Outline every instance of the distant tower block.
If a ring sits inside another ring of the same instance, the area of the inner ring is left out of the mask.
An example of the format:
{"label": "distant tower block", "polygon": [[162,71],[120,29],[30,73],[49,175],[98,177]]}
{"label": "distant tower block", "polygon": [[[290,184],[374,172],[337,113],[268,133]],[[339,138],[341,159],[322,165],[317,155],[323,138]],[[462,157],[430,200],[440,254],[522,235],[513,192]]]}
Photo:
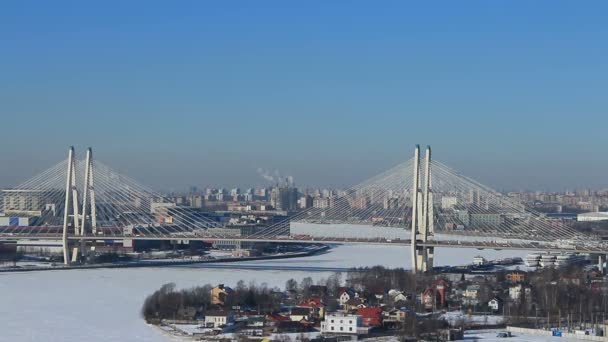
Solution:
{"label": "distant tower block", "polygon": [[424,182],[422,190],[420,181],[421,175],[420,148],[418,144],[415,149],[414,158],[412,202],[411,250],[412,260],[412,268],[413,272],[425,272],[433,268],[434,247],[423,246],[434,233],[433,204],[433,197],[431,189],[432,180],[431,169],[431,147],[427,146],[425,157],[424,172]]}

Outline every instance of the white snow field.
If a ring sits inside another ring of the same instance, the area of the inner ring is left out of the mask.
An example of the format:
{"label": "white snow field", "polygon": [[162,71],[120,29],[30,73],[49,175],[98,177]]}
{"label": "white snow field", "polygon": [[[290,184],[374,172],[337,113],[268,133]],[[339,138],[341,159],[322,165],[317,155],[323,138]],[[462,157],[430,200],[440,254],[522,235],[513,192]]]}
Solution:
{"label": "white snow field", "polygon": [[464,339],[465,337],[465,341],[474,341],[476,340],[484,342],[484,341],[491,342],[489,341],[514,342],[545,342],[549,341],[564,342],[580,342],[586,340],[561,337],[555,337],[549,336],[535,335],[523,333],[513,333],[512,332],[513,336],[509,338],[503,338],[497,337],[498,332],[506,330],[494,330],[490,331],[471,331],[465,332]]}
{"label": "white snow field", "polygon": [[[286,280],[293,278],[299,281],[308,275],[315,280],[328,277],[331,272],[315,272],[295,271],[208,269],[192,267],[166,267],[159,268],[104,269],[84,270],[23,272],[19,273],[0,273],[0,291],[2,295],[0,303],[0,341],[170,341],[175,339],[147,325],[140,316],[140,309],[145,297],[165,283],[174,282],[180,288],[198,285],[223,283],[234,286],[238,280],[253,281],[283,288]],[[334,247],[329,253],[303,258],[247,262],[253,264],[328,267],[382,266],[410,268],[409,247],[387,246],[342,245]],[[522,257],[529,253],[524,251],[504,251],[465,249],[460,248],[452,249],[441,248],[436,251],[437,265],[470,263],[475,255],[481,255],[489,259],[518,256]]]}

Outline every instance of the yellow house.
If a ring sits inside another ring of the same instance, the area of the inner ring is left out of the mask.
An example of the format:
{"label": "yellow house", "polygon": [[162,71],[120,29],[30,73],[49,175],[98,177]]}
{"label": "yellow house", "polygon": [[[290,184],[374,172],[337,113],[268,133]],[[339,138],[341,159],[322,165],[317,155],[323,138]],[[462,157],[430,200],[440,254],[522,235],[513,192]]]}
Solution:
{"label": "yellow house", "polygon": [[225,286],[223,285],[225,284],[219,284],[218,286],[214,287],[211,291],[211,303],[214,305],[224,305],[228,297],[233,294],[234,291],[229,287]]}

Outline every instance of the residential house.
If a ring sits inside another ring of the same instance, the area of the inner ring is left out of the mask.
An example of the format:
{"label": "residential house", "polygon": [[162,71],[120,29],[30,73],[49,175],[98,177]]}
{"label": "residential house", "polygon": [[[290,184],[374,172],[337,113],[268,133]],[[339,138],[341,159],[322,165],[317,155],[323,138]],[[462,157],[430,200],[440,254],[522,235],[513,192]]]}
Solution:
{"label": "residential house", "polygon": [[325,319],[321,324],[321,334],[344,334],[361,335],[369,333],[369,328],[363,326],[362,320],[361,316],[357,315],[328,314]]}
{"label": "residential house", "polygon": [[495,313],[499,312],[502,310],[503,306],[503,301],[500,297],[496,296],[495,297],[491,299],[488,303],[488,307]]}
{"label": "residential house", "polygon": [[359,297],[358,293],[351,289],[347,288],[342,288],[338,293],[338,301],[340,305],[343,305],[351,299]]}
{"label": "residential house", "polygon": [[443,307],[447,305],[447,293],[449,293],[450,289],[450,283],[444,279],[441,278],[436,281],[435,282],[433,286],[438,296],[439,304],[442,308]]}
{"label": "residential house", "polygon": [[392,289],[388,291],[388,295],[391,300],[395,303],[400,302],[404,302],[404,303],[410,299],[410,298],[400,291],[398,290]]}
{"label": "residential house", "polygon": [[426,288],[424,292],[422,293],[421,298],[421,302],[425,309],[430,310],[436,308],[437,300],[437,293],[431,288]]}
{"label": "residential house", "polygon": [[312,320],[322,320],[325,315],[325,309],[326,305],[319,297],[313,297],[298,304],[298,307],[303,308],[308,308],[309,312],[308,318]]}
{"label": "residential house", "polygon": [[376,307],[370,307],[366,308],[359,308],[357,313],[362,319],[362,325],[366,327],[378,327],[382,326],[382,316],[383,312],[382,308]]}
{"label": "residential house", "polygon": [[479,285],[468,285],[465,290],[463,294],[463,303],[466,305],[476,305],[479,303],[479,299],[481,292],[481,286]]}
{"label": "residential house", "polygon": [[216,309],[218,310],[207,310],[205,313],[205,326],[209,328],[216,328],[223,327],[230,324],[234,323],[235,314],[230,310]]}
{"label": "residential house", "polygon": [[227,298],[231,296],[234,292],[230,287],[224,286],[224,284],[219,284],[219,285],[211,289],[211,303],[214,305],[225,305]]}
{"label": "residential house", "polygon": [[506,273],[505,277],[506,281],[513,283],[521,283],[525,282],[527,273],[524,271],[519,270],[516,270]]}
{"label": "residential house", "polygon": [[518,302],[524,300],[524,298],[530,298],[531,294],[531,289],[528,285],[518,284],[513,286],[509,287],[509,296],[513,301]]}
{"label": "residential house", "polygon": [[408,315],[408,312],[404,309],[392,309],[383,312],[383,317],[382,322],[384,327],[390,329],[394,329],[399,327],[401,323],[405,322]]}
{"label": "residential house", "polygon": [[353,298],[348,300],[343,306],[343,310],[348,312],[353,311],[355,311],[361,308],[367,307],[367,306],[362,298],[356,297],[358,298]]}
{"label": "residential house", "polygon": [[304,320],[308,321],[309,319],[310,313],[310,309],[307,307],[292,307],[290,311],[290,317],[291,321],[294,321],[299,322]]}

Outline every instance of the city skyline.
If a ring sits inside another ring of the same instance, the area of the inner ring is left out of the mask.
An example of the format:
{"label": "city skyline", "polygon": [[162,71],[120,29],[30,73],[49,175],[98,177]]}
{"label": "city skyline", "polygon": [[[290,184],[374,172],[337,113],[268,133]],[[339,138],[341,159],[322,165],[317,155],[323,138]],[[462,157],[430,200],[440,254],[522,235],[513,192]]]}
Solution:
{"label": "city skyline", "polygon": [[91,145],[100,159],[141,182],[158,189],[182,189],[192,185],[265,185],[258,168],[293,176],[299,185],[347,187],[410,158],[415,142],[433,145],[438,160],[493,188],[508,190],[608,189],[608,161],[603,157],[608,138],[604,131],[608,118],[605,114],[606,45],[601,43],[607,31],[599,1],[588,7],[570,3],[540,2],[530,3],[463,5],[443,1],[440,5],[387,3],[382,8],[361,2],[289,4],[272,1],[261,7],[243,3],[238,7],[185,1],[179,8],[153,2],[107,5],[54,3],[31,6],[22,2],[6,3],[0,16],[0,30],[8,35],[0,60],[1,86],[0,103],[5,143],[0,146],[0,164],[12,166],[0,172],[0,186],[15,186],[65,157],[66,146],[75,145],[80,153]]}

